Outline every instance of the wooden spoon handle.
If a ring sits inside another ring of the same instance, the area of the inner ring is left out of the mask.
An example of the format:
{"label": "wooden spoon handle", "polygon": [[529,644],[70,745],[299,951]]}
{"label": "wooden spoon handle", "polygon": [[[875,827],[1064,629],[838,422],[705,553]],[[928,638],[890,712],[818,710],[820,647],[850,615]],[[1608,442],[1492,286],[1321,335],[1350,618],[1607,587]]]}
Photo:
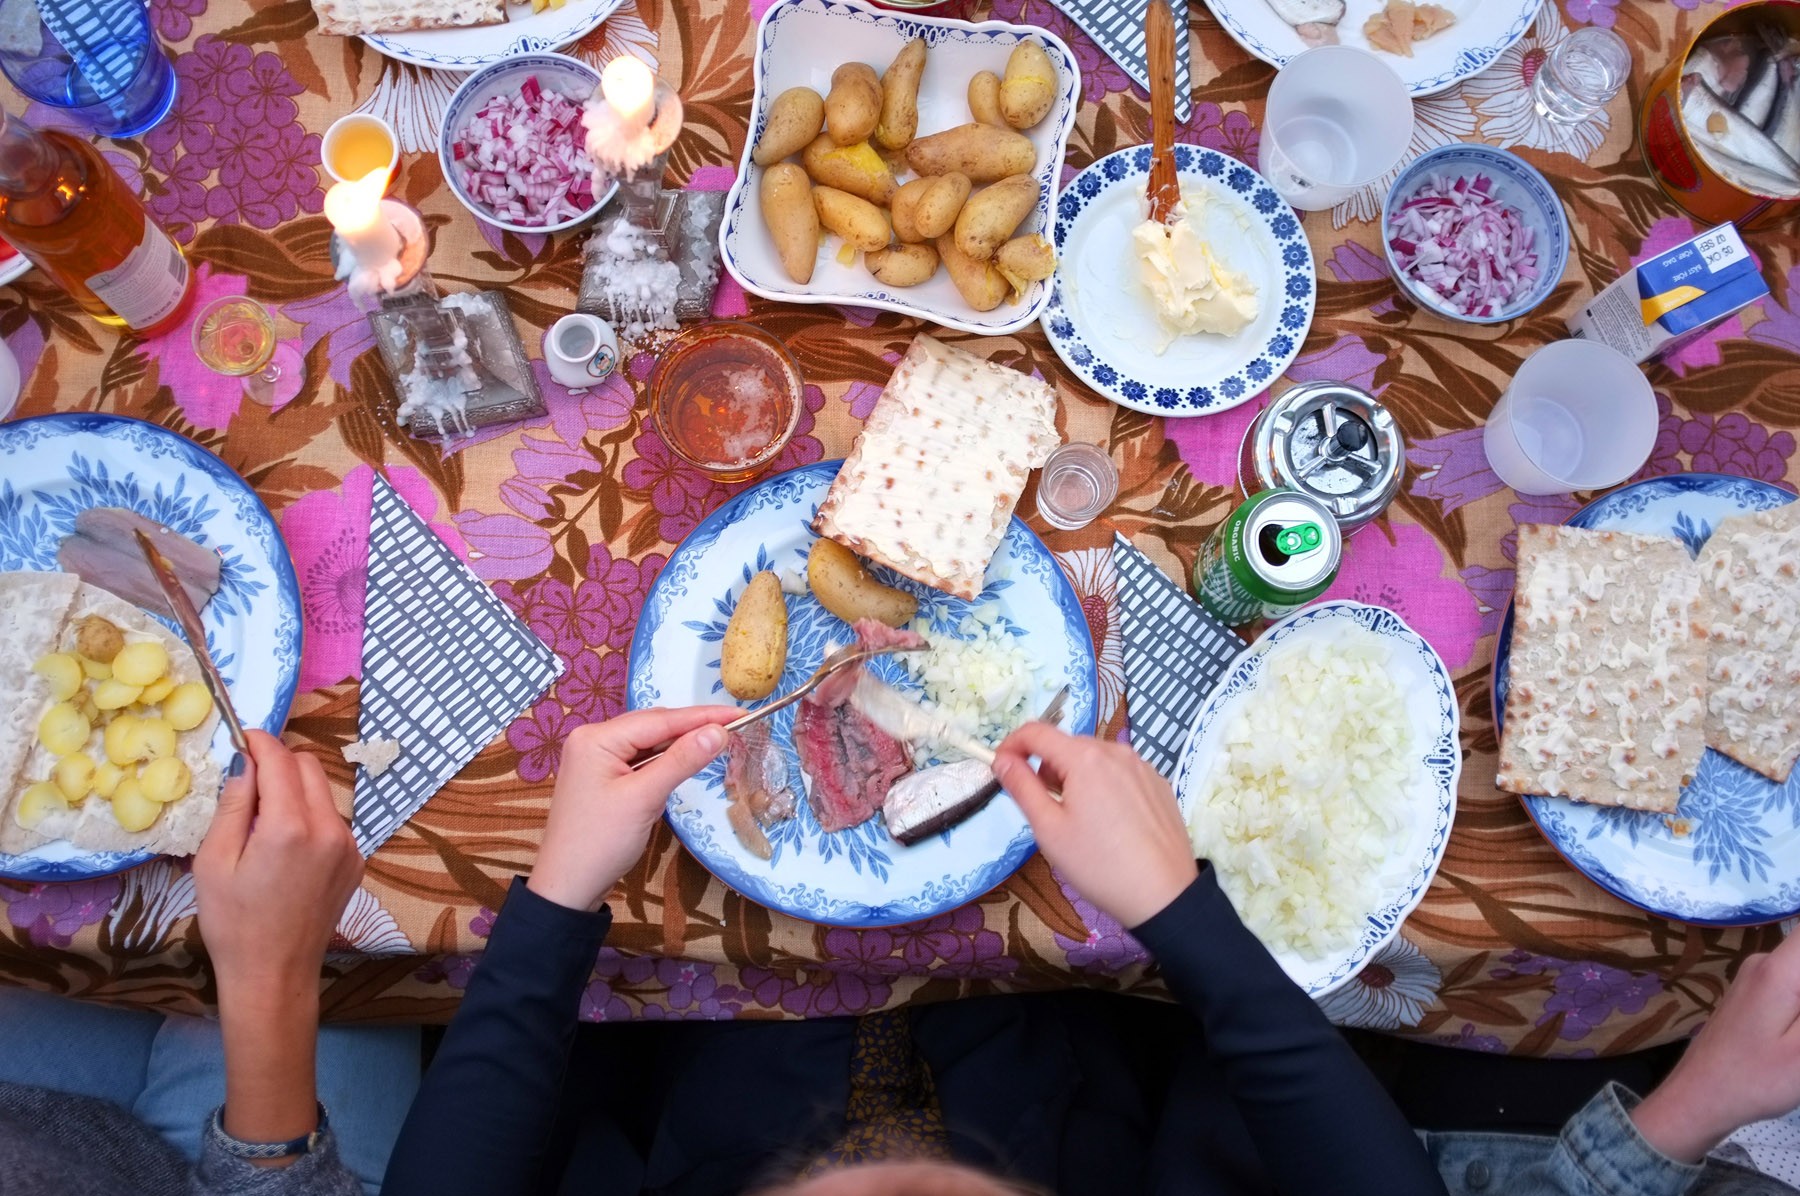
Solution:
{"label": "wooden spoon handle", "polygon": [[1175,31],[1173,14],[1166,0],[1148,0],[1145,26],[1151,102],[1152,156],[1148,187],[1150,217],[1160,222],[1169,223],[1180,200],[1179,183],[1173,154],[1175,123]]}

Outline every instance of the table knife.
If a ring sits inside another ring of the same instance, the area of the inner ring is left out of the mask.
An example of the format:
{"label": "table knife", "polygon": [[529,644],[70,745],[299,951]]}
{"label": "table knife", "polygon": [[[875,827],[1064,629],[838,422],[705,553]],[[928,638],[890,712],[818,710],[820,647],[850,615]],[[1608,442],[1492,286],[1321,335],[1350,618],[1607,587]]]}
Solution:
{"label": "table knife", "polygon": [[207,649],[205,633],[199,616],[185,590],[176,578],[170,564],[141,529],[134,529],[134,535],[149,567],[163,592],[171,613],[181,627],[195,655],[204,681],[228,728],[229,736],[236,750],[248,757],[249,747],[243,726],[231,702],[226,685]]}

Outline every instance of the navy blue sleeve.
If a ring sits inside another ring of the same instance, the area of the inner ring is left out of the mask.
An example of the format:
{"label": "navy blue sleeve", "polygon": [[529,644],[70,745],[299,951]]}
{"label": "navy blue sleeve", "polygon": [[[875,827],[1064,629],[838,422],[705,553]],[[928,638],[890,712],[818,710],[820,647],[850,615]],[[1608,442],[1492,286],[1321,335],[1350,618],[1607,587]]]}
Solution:
{"label": "navy blue sleeve", "polygon": [[1217,883],[1214,871],[1203,863],[1200,876],[1167,907],[1131,932],[1154,955],[1174,995],[1202,1022],[1207,1056],[1222,1074],[1269,1178],[1281,1193],[1390,1196],[1445,1192],[1444,1186],[1421,1143],[1388,1095],[1306,993],[1291,981],[1255,935],[1246,928]]}
{"label": "navy blue sleeve", "polygon": [[384,1196],[507,1196],[534,1190],[559,1106],[564,1069],[577,1026],[580,997],[610,923],[610,912],[574,911],[538,896],[516,878],[461,1004],[425,1077],[392,1154],[383,1187]]}

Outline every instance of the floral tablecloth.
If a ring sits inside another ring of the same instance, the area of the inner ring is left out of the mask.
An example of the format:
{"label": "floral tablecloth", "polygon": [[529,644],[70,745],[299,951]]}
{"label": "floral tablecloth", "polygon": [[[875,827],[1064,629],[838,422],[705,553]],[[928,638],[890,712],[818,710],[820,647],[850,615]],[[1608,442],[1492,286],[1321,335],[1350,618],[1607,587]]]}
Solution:
{"label": "floral tablecloth", "polygon": [[[540,374],[551,416],[478,436],[449,455],[397,432],[368,326],[329,276],[319,131],[353,107],[380,113],[399,129],[405,152],[395,191],[424,212],[437,240],[432,266],[443,286],[503,288],[535,356],[538,333],[572,304],[580,266],[578,239],[498,235],[468,218],[441,184],[435,125],[457,78],[386,61],[358,41],[319,36],[308,0],[152,0],[181,82],[177,111],[147,137],[103,147],[198,264],[201,298],[245,291],[278,307],[308,361],[309,382],[276,411],[242,402],[238,384],[195,363],[186,326],[142,343],[103,331],[35,272],[0,293],[0,327],[28,379],[16,416],[89,409],[135,415],[194,437],[242,472],[277,514],[303,580],[307,645],[288,742],[322,760],[347,810],[351,772],[338,751],[355,733],[371,480],[380,471],[564,659],[568,674],[372,858],[328,967],[323,1008],[330,1019],[447,1019],[469,977],[510,877],[533,859],[561,740],[573,726],[620,712],[634,615],[672,547],[731,492],[681,465],[646,423],[640,392],[647,356],[599,390],[573,397]],[[1504,382],[1533,348],[1562,334],[1560,318],[1623,266],[1697,231],[1645,176],[1630,118],[1646,78],[1717,6],[1696,0],[1560,0],[1484,74],[1418,105],[1416,149],[1472,138],[1515,148],[1554,179],[1577,245],[1554,297],[1529,317],[1494,329],[1449,325],[1397,298],[1376,249],[1377,188],[1305,221],[1320,266],[1317,321],[1285,380],[1344,379],[1379,393],[1409,437],[1409,478],[1389,517],[1354,540],[1332,593],[1393,606],[1456,670],[1466,756],[1456,827],[1437,881],[1396,945],[1328,1004],[1337,1019],[1477,1049],[1555,1055],[1619,1052],[1687,1035],[1704,1021],[1743,955],[1774,943],[1778,929],[1719,930],[1673,924],[1617,903],[1563,864],[1512,799],[1496,791],[1489,686],[1496,625],[1511,589],[1514,523],[1565,518],[1577,498],[1518,499],[1485,468],[1478,429]],[[588,1019],[823,1016],[987,992],[1081,985],[1156,992],[1140,947],[1036,860],[984,899],[918,926],[863,932],[817,927],[772,914],[723,888],[663,830],[613,901],[615,927],[581,1005]],[[1167,422],[1114,408],[1069,379],[1037,330],[980,343],[979,351],[1057,382],[1065,437],[1107,444],[1123,476],[1117,503],[1090,530],[1046,536],[1081,595],[1100,654],[1103,716],[1111,733],[1124,726],[1123,679],[1108,543],[1117,528],[1175,573],[1235,502],[1235,447],[1257,404],[1211,418]],[[185,866],[161,861],[122,875],[73,885],[0,886],[0,980],[92,998],[193,1011],[211,1001]],[[1775,291],[1653,372],[1664,416],[1647,475],[1712,469],[1790,484],[1800,420],[1798,240],[1787,230],[1748,237]],[[684,95],[689,124],[673,155],[672,181],[715,191],[729,186],[746,127],[756,3],[638,0],[571,51],[596,62],[624,52],[652,62]],[[751,316],[787,340],[807,373],[806,411],[784,466],[843,454],[918,324],[886,313],[750,301],[728,281],[716,312]],[[1196,105],[1180,136],[1255,163],[1270,68],[1244,54],[1194,0]],[[1533,115],[1527,84],[1551,47],[1582,23],[1616,27],[1638,63],[1628,93],[1585,124],[1556,128]],[[1147,98],[1046,0],[980,0],[977,13],[1047,25],[1077,49],[1085,84],[1067,169],[1147,137]]]}

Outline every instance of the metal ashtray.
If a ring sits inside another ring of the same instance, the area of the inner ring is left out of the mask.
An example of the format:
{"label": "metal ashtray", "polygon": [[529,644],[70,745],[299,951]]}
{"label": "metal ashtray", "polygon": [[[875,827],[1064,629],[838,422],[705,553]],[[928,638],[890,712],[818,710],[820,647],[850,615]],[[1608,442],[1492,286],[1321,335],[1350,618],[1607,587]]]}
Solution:
{"label": "metal ashtray", "polygon": [[1275,399],[1247,429],[1240,449],[1239,482],[1246,497],[1272,488],[1292,489],[1308,495],[1329,509],[1346,537],[1380,515],[1398,491],[1404,470],[1404,438],[1390,413],[1371,394],[1345,383],[1321,381],[1294,386]]}

